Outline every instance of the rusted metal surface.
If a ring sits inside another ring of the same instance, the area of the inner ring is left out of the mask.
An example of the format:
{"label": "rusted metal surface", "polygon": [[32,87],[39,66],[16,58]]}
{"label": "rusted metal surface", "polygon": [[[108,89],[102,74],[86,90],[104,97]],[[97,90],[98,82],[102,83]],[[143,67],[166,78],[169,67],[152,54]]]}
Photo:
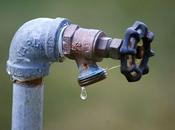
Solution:
{"label": "rusted metal surface", "polygon": [[120,54],[119,53],[119,48],[122,42],[122,39],[118,39],[116,38],[112,39],[111,37],[107,37],[105,33],[99,30],[92,29],[88,29],[82,28],[77,25],[72,24],[66,28],[63,35],[63,51],[66,56],[72,59],[76,59],[76,57],[82,57],[88,60],[90,60],[97,61],[97,62],[102,60],[102,58],[106,58],[111,57],[109,58],[119,59]]}
{"label": "rusted metal surface", "polygon": [[70,56],[68,57],[71,58],[70,52],[71,50],[72,39],[76,30],[80,27],[79,26],[74,24],[71,24],[70,26],[65,29],[63,37],[63,51],[64,55]]}
{"label": "rusted metal surface", "polygon": [[96,58],[97,58],[94,54],[94,46],[99,38],[105,35],[102,31],[92,29],[88,29],[80,28],[75,32],[73,39],[72,40],[72,46],[71,50],[74,56],[79,55],[83,56],[83,57],[88,59],[93,60]]}
{"label": "rusted metal surface", "polygon": [[35,87],[36,86],[42,84],[42,80],[44,79],[41,78],[37,78],[39,79],[35,79],[27,81],[23,81],[15,80],[14,83],[19,84],[24,84]]}
{"label": "rusted metal surface", "polygon": [[63,36],[63,51],[65,55],[66,56],[71,59],[74,59],[76,62],[80,73],[78,77],[78,81],[80,86],[86,86],[92,84],[101,80],[105,79],[107,74],[105,69],[104,69],[100,67],[95,63],[100,61],[104,58],[108,58],[108,57],[116,59],[120,58],[119,57],[119,47],[122,41],[121,39],[113,39],[109,37],[107,37],[105,33],[103,31],[92,29],[88,29],[82,28],[77,25],[69,25],[65,30]]}
{"label": "rusted metal surface", "polygon": [[75,59],[75,57],[79,56],[83,57],[87,59],[93,60],[97,60],[96,57],[97,59],[96,55],[94,55],[95,46],[97,42],[98,39],[101,39],[99,38],[106,35],[102,32],[103,31],[93,29],[89,29],[81,28],[77,25],[73,25],[75,24],[71,25],[65,29],[63,37],[63,51],[66,56],[72,59]]}

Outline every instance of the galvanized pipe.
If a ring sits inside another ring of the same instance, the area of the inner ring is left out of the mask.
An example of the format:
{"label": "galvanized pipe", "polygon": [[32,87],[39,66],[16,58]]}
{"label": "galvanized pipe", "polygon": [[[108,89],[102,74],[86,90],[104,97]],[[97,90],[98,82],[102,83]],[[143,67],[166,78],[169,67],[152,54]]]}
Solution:
{"label": "galvanized pipe", "polygon": [[14,83],[13,86],[13,98],[12,117],[12,130],[42,130],[43,116],[43,95],[44,87],[43,83],[37,85],[18,83]]}
{"label": "galvanized pipe", "polygon": [[9,58],[7,62],[7,70],[8,74],[12,77],[13,83],[13,96],[12,119],[12,130],[42,130],[43,118],[43,97],[44,85],[42,82],[42,78],[48,75],[50,66],[53,62],[62,61],[64,57],[62,50],[62,35],[64,30],[70,23],[70,21],[64,18],[58,18],[54,19],[46,18],[38,18],[25,23],[18,30],[14,36],[11,44],[9,54]]}

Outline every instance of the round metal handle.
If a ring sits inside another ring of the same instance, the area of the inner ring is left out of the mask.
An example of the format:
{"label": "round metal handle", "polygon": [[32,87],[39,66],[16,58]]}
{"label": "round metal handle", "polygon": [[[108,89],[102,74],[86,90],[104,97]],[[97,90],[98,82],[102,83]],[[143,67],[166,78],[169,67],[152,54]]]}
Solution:
{"label": "round metal handle", "polygon": [[[132,27],[128,28],[125,34],[122,44],[120,48],[120,53],[121,69],[121,73],[124,74],[128,81],[130,82],[139,81],[142,76],[143,75],[148,73],[149,71],[148,63],[149,59],[149,57],[154,55],[153,51],[151,49],[151,44],[149,44],[153,41],[154,35],[152,32],[148,31],[148,30],[147,26],[143,23],[138,21],[136,21],[133,25]],[[141,59],[141,61],[139,65],[136,64],[136,59]],[[142,41],[143,45],[138,44],[141,39]]]}

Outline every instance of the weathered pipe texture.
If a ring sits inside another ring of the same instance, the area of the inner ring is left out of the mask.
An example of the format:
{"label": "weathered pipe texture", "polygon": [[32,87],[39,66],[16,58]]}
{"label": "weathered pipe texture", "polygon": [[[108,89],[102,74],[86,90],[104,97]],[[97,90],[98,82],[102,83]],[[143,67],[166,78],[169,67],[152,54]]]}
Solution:
{"label": "weathered pipe texture", "polygon": [[13,86],[13,98],[12,119],[12,130],[42,130],[43,122],[43,94],[44,88],[43,84],[34,85],[22,84],[14,83]]}
{"label": "weathered pipe texture", "polygon": [[19,29],[16,33],[13,39],[10,47],[9,58],[7,62],[7,71],[12,77],[14,79],[21,81],[30,80],[42,77],[48,75],[49,69],[49,67],[51,63],[62,59],[62,33],[66,26],[70,25],[70,21],[66,19],[62,18],[51,19],[49,18],[40,18],[29,21],[22,26]]}
{"label": "weathered pipe texture", "polygon": [[12,120],[12,130],[42,130],[43,116],[43,96],[44,86],[41,81],[42,81],[42,77],[46,76],[49,72],[49,68],[52,63],[56,61],[62,61],[63,57],[62,50],[62,35],[65,28],[70,24],[69,20],[62,18],[51,19],[47,18],[38,18],[40,19],[35,19],[28,22],[23,25],[19,29],[16,33],[13,39],[10,47],[9,58],[7,62],[7,71],[12,77],[15,82],[13,84],[13,97]]}

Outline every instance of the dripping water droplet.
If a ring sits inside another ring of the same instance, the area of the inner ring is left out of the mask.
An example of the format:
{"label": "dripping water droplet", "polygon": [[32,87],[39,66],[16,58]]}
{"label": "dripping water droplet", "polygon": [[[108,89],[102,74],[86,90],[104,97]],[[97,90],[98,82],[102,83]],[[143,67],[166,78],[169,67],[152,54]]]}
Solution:
{"label": "dripping water droplet", "polygon": [[81,89],[80,98],[85,101],[87,99],[87,95],[86,88],[85,87],[81,87]]}

